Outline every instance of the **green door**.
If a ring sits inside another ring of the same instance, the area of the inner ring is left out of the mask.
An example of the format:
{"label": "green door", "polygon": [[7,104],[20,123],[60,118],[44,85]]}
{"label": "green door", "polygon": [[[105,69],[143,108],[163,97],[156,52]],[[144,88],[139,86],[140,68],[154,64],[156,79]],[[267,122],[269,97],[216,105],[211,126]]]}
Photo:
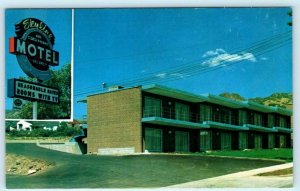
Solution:
{"label": "green door", "polygon": [[275,138],[274,134],[270,133],[268,135],[268,148],[271,149],[275,147]]}
{"label": "green door", "polygon": [[210,131],[200,131],[200,151],[204,151],[211,150],[212,148],[212,136]]}
{"label": "green door", "polygon": [[178,152],[189,152],[189,134],[188,132],[180,131],[176,131],[175,134],[175,151]]}
{"label": "green door", "polygon": [[229,133],[222,132],[221,135],[221,150],[231,150],[231,134]]}
{"label": "green door", "polygon": [[279,141],[280,145],[278,146],[281,148],[286,148],[286,137],[284,135],[280,135],[279,139],[280,143]]}
{"label": "green door", "polygon": [[239,132],[239,149],[244,150],[242,149],[247,149],[248,147],[248,136],[246,132]]}
{"label": "green door", "polygon": [[254,148],[257,149],[261,149],[262,147],[262,136],[257,134],[255,134],[254,137]]}

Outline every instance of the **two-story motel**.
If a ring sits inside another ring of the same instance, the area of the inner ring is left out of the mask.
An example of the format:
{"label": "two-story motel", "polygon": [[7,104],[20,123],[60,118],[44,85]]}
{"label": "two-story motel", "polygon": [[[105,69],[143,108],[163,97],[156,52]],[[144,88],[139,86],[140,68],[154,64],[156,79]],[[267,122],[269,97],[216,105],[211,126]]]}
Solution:
{"label": "two-story motel", "polygon": [[154,152],[195,152],[211,150],[225,150],[279,148],[291,147],[291,121],[292,111],[278,107],[271,107],[262,105],[248,101],[241,102],[210,94],[198,95],[162,86],[154,85],[148,85],[128,88],[119,88],[99,94],[88,96],[84,102],[87,102],[87,117],[88,131],[87,142],[88,153],[98,153],[102,154],[123,152],[127,153]]}

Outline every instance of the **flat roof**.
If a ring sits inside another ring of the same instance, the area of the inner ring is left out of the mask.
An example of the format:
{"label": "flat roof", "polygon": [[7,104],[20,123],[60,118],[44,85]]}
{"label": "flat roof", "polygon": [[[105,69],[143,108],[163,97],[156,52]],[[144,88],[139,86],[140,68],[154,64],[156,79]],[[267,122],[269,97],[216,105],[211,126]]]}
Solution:
{"label": "flat roof", "polygon": [[220,96],[209,94],[203,94],[199,95],[180,90],[171,88],[164,86],[154,84],[150,85],[142,86],[142,91],[164,96],[178,99],[194,103],[208,102],[211,103],[226,106],[232,108],[244,108],[252,110],[259,111],[265,113],[277,113],[282,115],[291,116],[293,114],[292,110],[287,109],[278,107],[268,106],[262,105],[254,102],[248,101],[237,101],[227,98]]}
{"label": "flat roof", "polygon": [[142,86],[142,91],[164,96],[178,99],[195,103],[207,101],[208,99],[207,97],[180,90],[154,84],[150,85]]}
{"label": "flat roof", "polygon": [[[283,115],[290,116],[294,115],[293,114],[292,110],[287,109],[279,107],[267,106],[254,102],[248,101],[236,101],[231,99],[216,95],[208,94],[202,94],[200,95],[164,86],[153,84],[152,85],[138,86],[126,88],[124,88],[112,91],[112,92],[116,91],[120,91],[132,88],[136,88],[139,87],[144,92],[146,92],[154,94],[173,98],[194,103],[196,103],[207,102],[224,106],[231,108],[236,108],[234,109],[243,108],[253,110],[265,113],[277,113]],[[83,98],[78,100],[76,101],[78,102],[87,103],[87,98]],[[105,92],[93,94],[86,97],[102,94],[109,93],[111,92],[109,91],[105,91]]]}

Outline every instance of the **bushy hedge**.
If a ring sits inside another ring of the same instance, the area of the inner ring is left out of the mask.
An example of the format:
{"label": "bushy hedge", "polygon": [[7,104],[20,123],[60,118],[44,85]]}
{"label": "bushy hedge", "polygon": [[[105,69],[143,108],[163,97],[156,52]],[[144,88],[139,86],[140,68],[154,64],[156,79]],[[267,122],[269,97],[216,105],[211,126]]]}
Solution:
{"label": "bushy hedge", "polygon": [[80,134],[81,130],[72,127],[68,127],[66,123],[62,123],[58,128],[56,131],[49,130],[45,130],[41,128],[34,129],[33,127],[32,131],[23,131],[25,130],[17,131],[15,130],[8,132],[9,136],[14,137],[68,137],[74,136]]}

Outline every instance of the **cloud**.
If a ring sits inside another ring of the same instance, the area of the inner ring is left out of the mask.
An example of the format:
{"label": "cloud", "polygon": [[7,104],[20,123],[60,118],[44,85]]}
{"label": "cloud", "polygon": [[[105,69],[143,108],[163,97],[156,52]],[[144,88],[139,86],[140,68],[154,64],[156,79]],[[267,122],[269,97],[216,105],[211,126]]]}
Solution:
{"label": "cloud", "polygon": [[174,74],[170,74],[170,76],[180,78],[184,78],[189,76],[191,75],[178,73],[172,73]]}
{"label": "cloud", "polygon": [[161,73],[159,74],[154,75],[159,78],[162,78],[163,79],[167,77],[176,78],[182,78],[182,79],[191,75],[179,73],[170,73],[172,74],[165,73]]}
{"label": "cloud", "polygon": [[266,57],[261,57],[260,59],[264,61],[269,59]]}
{"label": "cloud", "polygon": [[161,73],[154,76],[161,78],[165,78],[167,75],[167,73]]}
{"label": "cloud", "polygon": [[214,67],[219,65],[224,66],[226,66],[225,63],[232,62],[237,62],[245,60],[245,61],[247,60],[252,62],[256,62],[256,60],[255,56],[251,53],[232,54],[227,53],[225,50],[219,48],[214,51],[212,50],[206,52],[202,57],[212,57],[207,60],[201,63],[205,66]]}
{"label": "cloud", "polygon": [[219,49],[207,51],[202,57],[206,57],[215,56],[221,54],[226,53],[226,51],[220,48],[217,48]]}

